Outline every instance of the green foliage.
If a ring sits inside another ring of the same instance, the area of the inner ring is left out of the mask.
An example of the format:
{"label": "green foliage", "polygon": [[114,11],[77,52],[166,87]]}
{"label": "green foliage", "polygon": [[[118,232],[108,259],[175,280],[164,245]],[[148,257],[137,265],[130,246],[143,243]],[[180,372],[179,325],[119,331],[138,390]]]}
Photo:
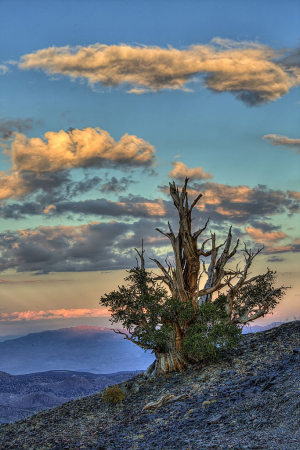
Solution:
{"label": "green foliage", "polygon": [[278,288],[274,287],[276,279],[276,272],[269,269],[267,273],[260,276],[255,280],[244,285],[237,293],[234,300],[233,318],[239,318],[247,315],[247,311],[255,309],[256,310],[260,309],[264,311],[264,313],[261,317],[270,312],[271,312],[282,299],[285,294],[286,287],[282,286]]}
{"label": "green foliage", "polygon": [[213,360],[220,356],[222,350],[233,348],[238,342],[241,336],[242,330],[237,325],[228,322],[228,317],[225,310],[226,296],[222,294],[216,300],[203,303],[198,309],[195,320],[189,327],[186,335],[183,341],[183,351],[190,359],[198,361],[205,360]]}
{"label": "green foliage", "polygon": [[118,286],[118,289],[101,297],[100,304],[110,308],[111,316],[110,323],[121,323],[126,332],[125,338],[136,344],[145,350],[150,350],[154,352],[167,352],[174,343],[178,329],[183,336],[182,349],[184,356],[191,361],[212,360],[217,358],[223,350],[233,348],[240,339],[242,331],[241,327],[237,325],[243,316],[248,317],[248,312],[259,308],[263,309],[264,314],[272,310],[281,299],[284,294],[285,287],[274,288],[275,272],[270,271],[251,282],[246,283],[237,293],[233,301],[233,310],[229,318],[226,309],[228,298],[222,293],[213,301],[206,301],[199,306],[196,314],[192,302],[183,302],[179,299],[175,299],[169,296],[167,291],[153,279],[151,274],[144,269],[136,267],[128,271],[129,275],[126,279],[127,285]]}
{"label": "green foliage", "polygon": [[171,329],[170,324],[162,320],[162,316],[166,317],[168,297],[167,291],[155,282],[150,274],[146,270],[136,267],[128,271],[130,275],[124,279],[129,282],[127,286],[118,286],[118,290],[105,295],[100,298],[100,304],[110,308],[111,314],[111,323],[121,323],[124,329],[128,330],[128,335],[130,340],[141,347],[145,350],[149,349],[154,350],[165,351],[171,336]]}
{"label": "green foliage", "polygon": [[102,396],[102,397],[106,403],[115,404],[119,403],[120,402],[125,399],[125,393],[116,385],[114,385],[114,386],[106,388]]}

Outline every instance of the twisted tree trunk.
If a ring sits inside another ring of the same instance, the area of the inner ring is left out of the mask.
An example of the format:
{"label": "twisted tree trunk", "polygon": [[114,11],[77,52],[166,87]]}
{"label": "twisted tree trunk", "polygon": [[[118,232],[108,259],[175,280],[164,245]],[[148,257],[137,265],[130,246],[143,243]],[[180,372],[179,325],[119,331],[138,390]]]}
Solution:
{"label": "twisted tree trunk", "polygon": [[148,368],[144,374],[145,378],[150,379],[155,377],[161,375],[172,372],[180,372],[185,371],[188,366],[188,361],[182,352],[182,339],[179,339],[177,334],[170,343],[168,350],[167,352],[159,351],[155,351],[155,355],[156,359]]}

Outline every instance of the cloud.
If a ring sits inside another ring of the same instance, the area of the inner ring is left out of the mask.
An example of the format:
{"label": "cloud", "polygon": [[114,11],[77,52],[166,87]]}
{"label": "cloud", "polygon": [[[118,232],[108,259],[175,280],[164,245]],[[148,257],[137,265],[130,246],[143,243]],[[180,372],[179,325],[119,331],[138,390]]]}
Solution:
{"label": "cloud", "polygon": [[43,320],[47,320],[63,318],[65,319],[76,318],[99,317],[107,317],[111,315],[107,308],[95,308],[93,309],[62,309],[56,310],[34,311],[30,310],[23,312],[0,313],[0,322],[15,322],[22,321]]}
{"label": "cloud", "polygon": [[[112,220],[106,223],[94,222],[77,226],[59,226],[49,227],[41,226],[31,229],[23,229],[15,231],[8,231],[0,234],[0,272],[10,269],[15,269],[19,272],[33,272],[37,274],[46,274],[52,272],[79,272],[127,269],[136,265],[134,247],[140,247],[143,238],[147,254],[147,260],[149,264],[148,257],[157,257],[155,249],[169,244],[167,237],[162,239],[156,230],[152,220],[141,219],[131,224]],[[155,223],[158,227],[166,225],[158,219]]]}
{"label": "cloud", "polygon": [[281,262],[285,261],[285,258],[281,258],[276,256],[272,256],[273,257],[269,257],[267,260],[267,262]]}
{"label": "cloud", "polygon": [[9,68],[5,65],[0,65],[0,74],[2,75],[8,72],[9,72]]}
{"label": "cloud", "polygon": [[189,90],[188,83],[198,81],[202,75],[203,86],[215,92],[231,92],[238,98],[250,105],[255,105],[273,101],[288,93],[291,88],[297,86],[300,81],[299,67],[292,65],[288,66],[277,60],[282,56],[282,52],[260,44],[251,42],[236,42],[226,39],[214,38],[209,45],[193,45],[185,49],[180,50],[170,47],[166,48],[123,44],[110,46],[97,43],[86,47],[81,46],[49,47],[23,56],[18,64],[20,69],[42,69],[49,75],[58,74],[68,76],[72,79],[87,79],[91,87],[96,83],[100,83],[104,86],[117,87],[121,85],[126,85],[130,86],[129,92],[139,94],[150,91],[160,91],[164,89],[180,90]]}
{"label": "cloud", "polygon": [[67,188],[68,191],[72,185],[75,189],[75,187],[68,171],[54,173],[50,172],[45,172],[41,173],[33,171],[23,170],[25,171],[7,172],[0,172],[0,201],[9,198],[16,198],[24,196],[40,190],[50,193],[54,196],[63,188]]}
{"label": "cloud", "polygon": [[300,201],[300,192],[294,191],[287,191],[287,193],[289,197],[290,198]]}
{"label": "cloud", "polygon": [[300,67],[300,46],[295,50],[293,51],[289,54],[284,57],[285,58],[280,59],[280,64],[283,65],[288,68],[299,67]]}
{"label": "cloud", "polygon": [[153,164],[155,151],[154,147],[144,140],[133,135],[124,134],[120,140],[116,142],[107,131],[96,128],[89,127],[82,129],[71,129],[66,132],[62,130],[55,132],[49,131],[44,134],[44,139],[38,138],[28,138],[23,134],[19,133],[15,133],[10,150],[6,152],[11,158],[14,171],[22,171],[26,170],[40,172],[54,172],[77,168],[98,167],[96,168],[109,167],[117,168],[124,167],[147,167]]}
{"label": "cloud", "polygon": [[251,227],[245,227],[245,230],[248,234],[255,242],[259,243],[264,242],[266,245],[273,244],[273,243],[286,238],[289,236],[282,231],[272,232],[265,232],[262,230],[257,228]]}
{"label": "cloud", "polygon": [[44,209],[43,212],[43,213],[48,214],[52,211],[55,211],[56,210],[56,206],[54,205],[50,205]]}
{"label": "cloud", "polygon": [[205,173],[201,167],[189,168],[191,169],[189,169],[186,164],[185,164],[181,162],[178,161],[170,163],[173,165],[173,170],[169,172],[168,177],[183,180],[187,177],[191,179],[199,179],[197,180],[210,179],[214,177],[210,174],[211,173],[206,172]]}
{"label": "cloud", "polygon": [[22,132],[28,131],[28,130],[32,129],[35,124],[41,125],[42,121],[31,118],[23,119],[19,118],[17,119],[0,119],[0,139],[7,140],[12,138],[15,131]]}
{"label": "cloud", "polygon": [[285,136],[282,136],[274,134],[271,134],[263,136],[263,139],[268,141],[271,145],[276,146],[284,146],[295,151],[295,153],[300,153],[300,139],[292,139]]}
{"label": "cloud", "polygon": [[[108,133],[98,128],[86,128],[81,130],[77,129],[70,129],[66,132],[62,130],[58,132],[46,132],[43,138],[28,138],[23,134],[14,132],[10,148],[5,147],[5,154],[10,157],[13,165],[12,170],[5,172],[0,172],[0,200],[20,197],[41,189],[45,191],[52,189],[55,182],[66,183],[71,169],[86,168],[110,168],[126,170],[137,168],[149,168],[154,164],[155,156],[155,148],[144,140],[135,136],[126,134],[117,142]],[[100,183],[101,178],[95,177],[93,179],[87,178],[73,186],[73,195],[91,190]],[[123,190],[131,183],[123,177],[120,186]]]}
{"label": "cloud", "polygon": [[118,180],[114,177],[111,178],[111,179],[101,186],[101,192],[124,192],[131,184],[135,184],[139,182],[131,180],[130,177],[126,178],[127,177],[123,177],[119,180]]}
{"label": "cloud", "polygon": [[276,226],[272,224],[264,222],[258,221],[251,221],[251,225],[255,228],[258,228],[264,232],[270,232],[280,230],[280,226]]}
{"label": "cloud", "polygon": [[[34,283],[32,284],[47,282],[48,284],[49,280],[36,280],[38,279],[30,280],[17,280],[19,281],[8,279],[2,279],[4,278],[0,279],[0,284],[19,284]],[[68,282],[73,280],[60,279],[57,279],[55,280],[51,279],[51,283],[56,282]]]}
{"label": "cloud", "polygon": [[56,214],[62,214],[69,212],[79,214],[118,217],[162,217],[166,216],[165,203],[161,198],[154,200],[145,199],[137,196],[132,196],[130,197],[126,197],[121,201],[116,202],[110,201],[104,198],[93,200],[88,200],[73,202],[61,202],[56,205]]}
{"label": "cloud", "polygon": [[[92,177],[87,173],[85,173],[84,178],[84,180],[76,182],[74,182],[70,185],[68,187],[68,195],[69,193],[71,198],[79,194],[90,192],[91,190],[96,191],[94,190],[99,190],[99,186],[102,180],[102,179],[97,176]],[[63,197],[66,198],[66,195]]]}
{"label": "cloud", "polygon": [[75,201],[64,201],[60,198],[55,204],[51,203],[51,195],[41,196],[41,202],[36,202],[14,203],[0,205],[0,217],[7,219],[19,219],[29,215],[52,214],[52,215],[73,214],[86,216],[93,215],[104,217],[134,217],[138,218],[147,217],[158,218],[173,215],[170,211],[171,203],[158,198],[153,200],[130,194],[126,197],[119,198],[120,201],[112,201],[102,198],[93,200],[91,199]]}
{"label": "cloud", "polygon": [[[265,186],[259,185],[253,188],[245,185],[233,186],[210,182],[196,183],[188,185],[188,194],[191,201],[201,192],[203,196],[194,208],[194,216],[196,220],[210,218],[216,224],[226,221],[243,224],[246,222],[254,227],[259,228],[266,232],[279,231],[279,227],[268,223],[271,215],[288,213],[292,214],[300,212],[300,193],[295,191],[285,191],[269,189]],[[51,194],[39,195],[36,201],[21,203],[0,204],[0,217],[18,219],[27,215],[33,215],[42,214],[45,208],[52,204],[57,208],[51,210],[54,215],[69,214],[69,217],[80,214],[84,216],[93,215],[103,217],[170,218],[175,218],[175,212],[169,193],[169,185],[158,186],[158,190],[167,196],[167,200],[161,198],[151,199],[136,195],[119,196],[118,201],[110,201],[104,197],[93,200],[64,200],[67,196],[61,186]],[[68,192],[73,192],[71,187]]]}
{"label": "cloud", "polygon": [[[215,222],[223,222],[230,219],[230,222],[241,223],[251,220],[259,219],[260,221],[270,215],[287,213],[296,213],[300,211],[300,198],[296,197],[299,193],[291,191],[272,190],[263,185],[259,185],[253,188],[246,185],[233,186],[210,182],[199,183],[195,182],[190,184],[187,189],[189,197],[191,200],[201,193],[203,195],[195,207],[194,213],[205,213]],[[169,196],[169,186],[161,185],[158,190]]]}

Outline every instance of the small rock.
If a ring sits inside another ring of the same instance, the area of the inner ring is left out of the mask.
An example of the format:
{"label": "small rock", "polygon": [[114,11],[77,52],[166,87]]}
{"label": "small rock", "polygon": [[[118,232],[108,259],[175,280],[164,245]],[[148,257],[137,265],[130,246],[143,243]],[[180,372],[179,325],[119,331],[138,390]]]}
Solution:
{"label": "small rock", "polygon": [[222,417],[222,414],[220,414],[212,416],[206,420],[207,423],[214,424],[219,422]]}

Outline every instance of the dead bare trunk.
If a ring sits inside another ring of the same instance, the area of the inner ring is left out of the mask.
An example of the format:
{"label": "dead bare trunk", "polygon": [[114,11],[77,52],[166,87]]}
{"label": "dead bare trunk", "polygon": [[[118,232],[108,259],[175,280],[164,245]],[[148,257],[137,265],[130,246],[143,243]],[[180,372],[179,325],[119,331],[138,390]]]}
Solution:
{"label": "dead bare trunk", "polygon": [[[232,236],[230,226],[226,241],[222,244],[217,246],[215,233],[211,233],[211,238],[205,239],[199,249],[197,245],[198,238],[206,229],[209,218],[203,228],[192,233],[191,226],[192,221],[191,214],[194,207],[202,196],[202,194],[198,195],[189,207],[187,192],[188,177],[186,178],[181,193],[179,191],[174,182],[170,184],[170,193],[179,215],[179,231],[176,237],[168,221],[169,232],[164,232],[157,228],[160,233],[169,238],[173,248],[175,260],[175,268],[166,259],[167,269],[156,259],[151,258],[164,273],[153,279],[163,281],[169,288],[174,299],[180,299],[183,303],[191,301],[194,307],[195,315],[199,306],[203,303],[211,300],[213,293],[220,291],[224,286],[228,288],[228,298],[226,308],[230,322],[232,319],[233,301],[239,289],[247,282],[248,270],[253,260],[260,252],[262,248],[255,252],[244,248],[245,264],[244,269],[227,269],[227,264],[234,256],[238,248],[239,240],[231,250]],[[202,259],[203,270],[201,270],[200,258],[211,257],[208,269]],[[199,289],[200,281],[203,275],[208,276],[204,288]],[[241,323],[251,320],[253,311],[249,309],[247,316]],[[211,249],[206,251],[205,244],[211,240]],[[194,318],[184,324],[184,328],[188,327]],[[265,312],[261,310],[255,318],[262,316]],[[219,250],[223,246],[220,256]],[[254,276],[250,281],[256,280]]]}

